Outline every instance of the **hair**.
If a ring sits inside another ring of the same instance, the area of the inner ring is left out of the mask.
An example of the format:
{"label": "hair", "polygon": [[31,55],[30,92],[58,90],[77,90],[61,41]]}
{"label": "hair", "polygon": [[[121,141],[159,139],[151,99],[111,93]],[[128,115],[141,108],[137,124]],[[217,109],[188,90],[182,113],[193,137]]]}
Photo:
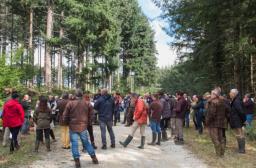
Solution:
{"label": "hair", "polygon": [[108,89],[105,88],[101,90],[101,93],[104,95],[108,94]]}
{"label": "hair", "polygon": [[212,90],[212,93],[216,95],[216,96],[220,96],[221,92],[220,93],[220,89],[219,89],[215,88],[217,89]]}
{"label": "hair", "polygon": [[80,98],[83,97],[83,91],[81,89],[77,89],[75,93],[76,97]]}
{"label": "hair", "polygon": [[12,97],[11,95],[12,99],[16,99],[19,98],[19,95],[17,91],[13,91],[12,93]]}
{"label": "hair", "polygon": [[89,93],[85,93],[83,96],[86,101],[90,101],[90,94]]}
{"label": "hair", "polygon": [[156,99],[160,99],[159,98],[160,95],[158,93],[154,93],[156,94],[153,94],[153,98],[154,96]]}
{"label": "hair", "polygon": [[180,96],[183,96],[184,94],[184,92],[178,91],[175,93]]}
{"label": "hair", "polygon": [[131,96],[133,98],[138,98],[140,96],[136,93],[132,93]]}
{"label": "hair", "polygon": [[251,94],[245,94],[245,97],[250,98],[251,98]]}
{"label": "hair", "polygon": [[238,95],[239,92],[238,89],[231,89],[231,91],[229,92],[236,94],[234,95]]}
{"label": "hair", "polygon": [[47,105],[48,101],[48,100],[46,96],[41,96],[40,95],[39,100],[38,110],[42,112],[46,112],[48,108],[48,103]]}
{"label": "hair", "polygon": [[66,100],[69,99],[69,94],[65,92],[65,93],[62,94],[62,98]]}

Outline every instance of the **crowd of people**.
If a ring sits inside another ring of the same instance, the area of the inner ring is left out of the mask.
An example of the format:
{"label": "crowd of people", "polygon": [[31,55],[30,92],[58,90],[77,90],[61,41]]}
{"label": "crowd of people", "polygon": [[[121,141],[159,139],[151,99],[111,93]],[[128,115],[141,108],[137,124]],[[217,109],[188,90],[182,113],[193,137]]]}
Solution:
{"label": "crowd of people", "polygon": [[[20,103],[19,100],[20,96],[18,92],[14,91],[4,104],[2,115],[4,129],[3,146],[6,146],[10,137],[10,153],[20,149],[19,134],[28,135],[32,125],[36,133],[35,142],[35,152],[38,152],[40,144],[46,144],[47,151],[51,151],[51,141],[56,141],[53,127],[59,124],[61,132],[61,143],[63,149],[71,149],[76,168],[80,168],[80,155],[78,145],[78,138],[82,143],[84,152],[86,151],[90,156],[94,164],[99,164],[95,151],[97,148],[94,137],[93,125],[98,123],[101,131],[102,150],[107,150],[106,131],[110,136],[111,148],[116,148],[116,139],[113,127],[117,125],[121,120],[120,113],[124,111],[124,119],[122,123],[127,127],[130,127],[130,133],[124,141],[118,141],[123,147],[127,147],[134,137],[136,131],[139,129],[141,138],[139,149],[144,149],[146,140],[145,131],[148,126],[152,129],[152,141],[147,145],[161,145],[161,142],[167,141],[173,139],[176,145],[184,145],[183,129],[191,126],[190,120],[199,134],[203,134],[205,128],[207,128],[215,148],[216,155],[220,157],[224,156],[227,141],[225,132],[229,124],[235,134],[237,139],[239,153],[245,153],[245,138],[244,127],[250,127],[253,121],[254,101],[247,93],[242,100],[237,89],[231,89],[228,97],[222,94],[221,88],[217,87],[210,92],[205,93],[203,96],[193,95],[192,98],[185,93],[179,91],[174,95],[167,94],[162,91],[152,94],[148,93],[142,96],[135,93],[128,93],[125,97],[118,93],[111,95],[107,89],[101,89],[97,94],[93,96],[88,92],[84,93],[79,88],[74,95],[63,92],[62,97],[54,96],[40,96],[35,106],[35,110],[32,110],[32,103],[30,95],[25,95]],[[168,137],[168,129],[170,133]]]}

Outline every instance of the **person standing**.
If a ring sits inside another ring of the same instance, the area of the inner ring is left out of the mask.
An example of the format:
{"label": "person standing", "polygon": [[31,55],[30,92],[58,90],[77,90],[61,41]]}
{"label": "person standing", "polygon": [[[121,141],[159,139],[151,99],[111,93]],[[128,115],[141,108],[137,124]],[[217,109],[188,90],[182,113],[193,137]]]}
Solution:
{"label": "person standing", "polygon": [[122,124],[125,124],[128,125],[128,123],[126,124],[127,121],[128,111],[128,110],[130,103],[130,95],[132,93],[127,94],[129,95],[126,95],[123,101],[124,107],[124,119]]}
{"label": "person standing", "polygon": [[93,122],[94,110],[90,100],[90,96],[89,93],[85,93],[87,94],[83,94],[85,95],[83,96],[85,101],[89,107],[89,111],[88,122],[88,128],[87,126],[89,134],[91,143],[94,149],[97,149],[97,145],[96,147],[94,137],[93,126]]}
{"label": "person standing", "polygon": [[250,95],[251,94],[247,94],[244,96],[243,103],[243,104],[246,116],[246,122],[249,128],[250,127],[251,127],[253,119],[254,115],[253,117],[254,109],[254,103],[251,98]]}
{"label": "person standing", "polygon": [[24,110],[25,114],[24,122],[21,129],[21,133],[24,135],[29,133],[29,129],[30,125],[29,122],[31,110],[31,103],[30,105],[31,101],[29,95],[24,95],[23,99],[21,103],[22,106]]}
{"label": "person standing", "polygon": [[56,118],[57,113],[56,115],[57,104],[54,97],[51,95],[50,94],[48,102],[48,106],[51,110],[52,115],[51,119],[52,118],[50,133],[50,137],[52,138],[53,142],[57,142],[56,141],[55,135],[53,129],[56,123],[56,120],[57,116]]}
{"label": "person standing", "polygon": [[176,93],[177,102],[175,107],[174,109],[175,115],[176,113],[175,124],[175,133],[176,131],[175,144],[178,145],[182,145],[184,144],[183,133],[183,125],[185,117],[185,113],[187,109],[187,102],[184,97],[184,93],[179,91],[179,92]]}
{"label": "person standing", "polygon": [[196,101],[198,102],[196,104],[191,106],[195,113],[196,125],[197,131],[198,129],[199,134],[203,134],[203,125],[204,109],[204,101],[202,96],[198,96]]}
{"label": "person standing", "polygon": [[48,101],[46,97],[44,96],[40,96],[39,99],[39,103],[33,115],[33,120],[36,125],[36,137],[35,148],[35,152],[38,152],[39,146],[41,141],[42,143],[43,139],[43,133],[45,136],[45,142],[47,149],[48,152],[51,151],[50,146],[50,125],[52,118],[51,114],[51,110],[48,106],[47,103]]}
{"label": "person standing", "polygon": [[87,129],[89,118],[89,107],[87,103],[83,100],[83,92],[79,89],[77,90],[76,91],[76,99],[68,103],[63,114],[63,120],[65,124],[69,125],[70,137],[71,143],[72,153],[75,163],[76,168],[80,168],[81,167],[80,162],[80,156],[78,146],[78,138],[80,138],[82,142],[83,147],[88,153],[91,157],[94,164],[98,164],[98,161],[93,147],[89,141],[88,138],[88,133]]}
{"label": "person standing", "polygon": [[208,126],[210,136],[214,145],[216,154],[219,157],[223,157],[225,152],[225,138],[223,132],[227,127],[227,123],[229,118],[230,109],[226,107],[225,101],[221,96],[219,90],[216,89],[211,92],[211,97],[208,102],[207,105],[206,124],[207,128]]}
{"label": "person standing", "polygon": [[12,153],[16,147],[17,151],[20,147],[20,145],[18,143],[17,137],[24,122],[24,119],[25,113],[22,107],[18,100],[19,96],[18,92],[14,91],[12,94],[11,99],[4,104],[2,118],[3,116],[3,125],[5,128],[8,127],[12,135],[12,137],[10,145],[10,152]]}
{"label": "person standing", "polygon": [[190,113],[191,103],[191,99],[185,92],[184,96],[185,100],[186,100],[188,105],[187,104],[187,109],[185,113],[185,121],[184,122],[185,128],[189,128],[190,124]]}
{"label": "person standing", "polygon": [[96,101],[94,105],[94,109],[98,111],[100,128],[101,132],[102,145],[102,149],[105,150],[107,149],[106,132],[106,127],[108,131],[110,136],[111,142],[111,148],[115,148],[115,137],[113,129],[113,116],[115,108],[115,104],[114,100],[108,92],[108,90],[106,89],[102,89],[101,92],[101,97]]}
{"label": "person standing", "polygon": [[[162,112],[163,110],[162,105],[159,99],[159,95],[157,94],[156,94],[152,96],[153,101],[150,105],[149,110],[149,115],[150,125],[152,132],[152,142],[147,145],[156,145],[154,144],[160,145],[161,143],[161,129],[160,124]],[[156,142],[157,136],[158,137],[157,144]]]}
{"label": "person standing", "polygon": [[167,136],[167,129],[170,121],[171,115],[171,109],[169,98],[168,96],[163,93],[165,92],[159,92],[160,97],[160,101],[162,108],[161,108],[162,110],[161,115],[162,115],[160,124],[162,133],[162,137],[163,141],[167,141],[168,137]]}
{"label": "person standing", "polygon": [[238,145],[238,152],[242,154],[246,153],[245,152],[245,137],[244,132],[242,128],[245,124],[246,120],[246,116],[243,110],[242,106],[242,102],[239,97],[239,91],[236,89],[232,89],[230,92],[230,98],[232,99],[231,106],[230,123],[231,128],[234,130],[237,139]]}
{"label": "person standing", "polygon": [[128,136],[124,142],[120,141],[119,143],[124,147],[127,147],[128,145],[132,140],[136,131],[139,127],[140,131],[141,137],[141,145],[137,148],[142,149],[144,149],[145,141],[145,130],[147,123],[147,106],[144,101],[144,100],[139,98],[139,94],[138,96],[136,93],[132,93],[134,94],[131,94],[131,101],[134,102],[135,102],[135,106],[134,117],[133,116],[134,121],[131,130],[131,134],[129,135]]}
{"label": "person standing", "polygon": [[63,120],[63,114],[65,110],[67,103],[68,105],[69,99],[68,93],[64,93],[62,96],[62,99],[58,101],[57,106],[57,107],[59,111],[58,116],[59,114],[59,123],[61,128],[61,132],[62,148],[65,149],[70,149],[70,142],[69,133],[69,129],[68,125],[65,124]]}

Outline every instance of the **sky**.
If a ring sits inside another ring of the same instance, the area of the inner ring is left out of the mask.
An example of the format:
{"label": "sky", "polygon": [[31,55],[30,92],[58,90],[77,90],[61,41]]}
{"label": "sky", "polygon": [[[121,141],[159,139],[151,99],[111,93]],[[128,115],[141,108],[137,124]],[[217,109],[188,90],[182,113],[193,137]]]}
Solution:
{"label": "sky", "polygon": [[158,52],[157,56],[158,60],[158,67],[165,67],[170,66],[174,64],[177,57],[176,54],[176,53],[173,49],[172,50],[168,44],[171,40],[171,37],[168,36],[162,28],[165,27],[166,23],[160,18],[159,17],[161,14],[161,10],[157,7],[154,4],[151,0],[138,0],[139,4],[141,7],[143,12],[149,19],[152,27],[155,32],[155,36],[156,46]]}

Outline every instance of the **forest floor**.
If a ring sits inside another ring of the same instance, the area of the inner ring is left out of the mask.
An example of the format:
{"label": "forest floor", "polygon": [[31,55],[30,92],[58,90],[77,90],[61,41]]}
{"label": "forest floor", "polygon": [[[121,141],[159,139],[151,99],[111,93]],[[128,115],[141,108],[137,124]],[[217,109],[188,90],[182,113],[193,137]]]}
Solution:
{"label": "forest floor", "polygon": [[[203,161],[199,159],[193,154],[183,146],[177,146],[171,141],[165,142],[160,146],[150,146],[146,145],[145,149],[141,150],[136,147],[140,144],[139,131],[136,133],[134,141],[126,148],[121,147],[118,142],[125,139],[130,130],[131,129],[119,124],[119,126],[114,127],[114,131],[116,136],[116,149],[109,148],[104,151],[99,149],[95,150],[100,164],[97,166],[92,164],[90,157],[85,153],[81,153],[81,161],[82,167],[86,167],[113,168],[130,168],[134,167],[147,168],[167,168],[171,167],[180,168],[206,168],[208,167]],[[74,167],[74,163],[72,159],[70,150],[65,150],[61,148],[60,137],[60,132],[58,127],[54,130],[57,138],[57,142],[51,144],[52,152],[47,153],[45,147],[40,145],[39,154],[37,154],[38,160],[29,162],[25,162],[21,165],[11,166],[14,168],[69,168]],[[101,144],[100,131],[98,126],[94,126],[96,142],[97,146],[100,148]],[[146,130],[147,142],[151,141],[151,132],[149,126]],[[81,144],[79,147],[81,151]]]}

